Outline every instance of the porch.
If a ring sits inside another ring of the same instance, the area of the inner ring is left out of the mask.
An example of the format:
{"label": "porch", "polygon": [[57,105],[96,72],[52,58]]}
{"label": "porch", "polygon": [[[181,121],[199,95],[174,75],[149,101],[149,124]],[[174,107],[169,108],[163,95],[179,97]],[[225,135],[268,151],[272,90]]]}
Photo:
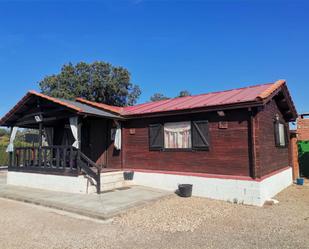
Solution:
{"label": "porch", "polygon": [[[121,170],[118,163],[116,170],[108,161],[108,154],[121,154],[121,119],[118,115],[95,108],[79,102],[53,98],[33,92],[29,92],[13,109],[14,110],[3,118],[0,125],[11,127],[11,132],[10,143],[7,150],[9,154],[9,164],[8,171],[13,172],[76,177],[83,176],[89,180],[96,188],[97,193],[101,193],[101,174]],[[29,146],[19,147],[14,147],[14,140],[17,132],[17,128],[32,129],[37,130],[38,136],[38,142]],[[115,153],[115,140],[118,140],[118,145],[117,152]],[[118,132],[118,136],[114,134]]]}

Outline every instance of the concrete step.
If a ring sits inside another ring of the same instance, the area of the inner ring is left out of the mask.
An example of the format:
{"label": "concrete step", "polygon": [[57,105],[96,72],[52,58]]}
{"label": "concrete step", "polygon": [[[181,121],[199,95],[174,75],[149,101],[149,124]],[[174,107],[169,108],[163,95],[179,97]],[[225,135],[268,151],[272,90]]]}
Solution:
{"label": "concrete step", "polygon": [[[114,172],[109,172],[101,173],[101,191],[107,191],[125,187],[132,185],[132,181],[128,181],[124,179],[124,176],[123,171],[118,171]],[[92,193],[96,193],[96,187],[94,183],[94,181],[89,181],[88,193],[90,194]]]}
{"label": "concrete step", "polygon": [[113,183],[121,181],[124,181],[124,176],[122,171],[118,172],[114,172],[102,173],[101,176],[101,183]]}
{"label": "concrete step", "polygon": [[101,191],[104,191],[111,190],[119,188],[126,187],[132,184],[132,181],[126,181],[124,178],[124,176],[123,171],[117,171],[115,172],[110,172],[102,173],[101,176]]}

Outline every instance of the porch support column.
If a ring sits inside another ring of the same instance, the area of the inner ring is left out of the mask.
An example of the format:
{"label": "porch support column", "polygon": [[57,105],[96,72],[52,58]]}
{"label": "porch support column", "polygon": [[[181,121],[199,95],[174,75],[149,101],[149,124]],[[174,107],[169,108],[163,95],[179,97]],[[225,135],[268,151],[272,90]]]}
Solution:
{"label": "porch support column", "polygon": [[256,136],[256,132],[255,117],[255,113],[253,109],[251,108],[248,109],[249,117],[248,123],[249,147],[249,158],[250,166],[249,164],[250,169],[250,173],[251,177],[255,179],[258,178],[258,174],[256,166],[256,140],[255,142]]}
{"label": "porch support column", "polygon": [[39,146],[41,149],[42,145],[42,139],[43,129],[43,125],[41,121],[39,124]]}
{"label": "porch support column", "polygon": [[38,162],[40,168],[42,165],[42,136],[43,126],[42,122],[39,122],[39,141],[38,156]]}

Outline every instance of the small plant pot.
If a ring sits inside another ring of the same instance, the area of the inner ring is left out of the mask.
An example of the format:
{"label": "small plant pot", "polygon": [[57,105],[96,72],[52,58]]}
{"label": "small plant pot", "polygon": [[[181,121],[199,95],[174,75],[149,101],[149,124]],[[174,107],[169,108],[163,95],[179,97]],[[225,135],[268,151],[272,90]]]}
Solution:
{"label": "small plant pot", "polygon": [[122,173],[124,174],[124,180],[133,180],[134,176],[134,171],[130,171]]}
{"label": "small plant pot", "polygon": [[299,185],[304,185],[304,178],[297,178],[296,180],[296,184]]}
{"label": "small plant pot", "polygon": [[192,191],[193,185],[191,184],[179,184],[178,187],[178,195],[181,197],[191,197],[192,195]]}

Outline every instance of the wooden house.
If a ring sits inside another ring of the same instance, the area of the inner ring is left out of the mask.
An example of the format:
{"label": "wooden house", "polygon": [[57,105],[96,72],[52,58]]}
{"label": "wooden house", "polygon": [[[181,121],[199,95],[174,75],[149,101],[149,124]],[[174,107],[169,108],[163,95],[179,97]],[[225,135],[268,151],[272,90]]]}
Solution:
{"label": "wooden house", "polygon": [[[118,107],[92,102],[79,98],[74,101],[54,98],[31,91],[7,114],[0,120],[0,125],[12,128],[11,143],[9,150],[11,157],[8,175],[8,183],[26,186],[73,192],[87,193],[90,181],[99,194],[104,187],[104,176],[126,172],[134,172],[132,184],[137,184],[174,191],[179,183],[193,183],[193,195],[225,200],[233,202],[257,205],[263,205],[264,201],[270,198],[292,183],[292,173],[289,156],[289,122],[297,120],[297,113],[284,79],[275,82],[243,88],[171,99],[125,107]],[[17,129],[12,127],[31,128],[39,129],[48,142],[48,146],[43,146],[41,140],[37,148],[13,148],[14,134]]]}

